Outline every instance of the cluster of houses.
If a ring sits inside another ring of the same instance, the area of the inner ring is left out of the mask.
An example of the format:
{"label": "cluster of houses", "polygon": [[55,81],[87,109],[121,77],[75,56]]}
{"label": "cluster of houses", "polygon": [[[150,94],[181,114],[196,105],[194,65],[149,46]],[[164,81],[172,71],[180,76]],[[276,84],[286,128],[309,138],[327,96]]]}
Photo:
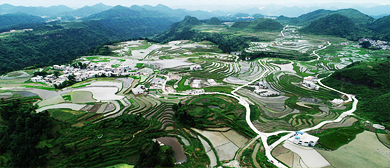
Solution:
{"label": "cluster of houses", "polygon": [[45,77],[38,75],[35,77],[31,78],[32,83],[33,82],[37,82],[44,83],[47,85],[52,86],[57,85],[57,86],[63,83],[63,82],[68,80],[67,76],[66,75],[62,75],[57,77],[53,74],[49,75],[48,75]]}
{"label": "cluster of houses", "polygon": [[123,76],[127,75],[131,76],[140,75],[150,75],[150,72],[137,71],[139,68],[131,68],[127,65],[121,65],[118,67],[112,67],[105,62],[93,63],[88,61],[81,62],[86,65],[85,69],[76,68],[72,66],[68,65],[53,65],[53,69],[62,70],[63,74],[60,76],[56,77],[53,75],[49,75],[45,77],[38,76],[31,78],[31,82],[41,82],[51,86],[55,84],[58,85],[62,84],[65,81],[70,80],[67,78],[71,75],[74,75],[74,79],[78,82],[91,78],[103,76],[103,75],[108,77],[113,76]]}
{"label": "cluster of houses", "polygon": [[312,76],[307,76],[309,77],[304,77],[304,80],[301,82],[302,86],[303,86],[310,89],[315,90],[319,90],[320,87],[313,82],[316,82],[317,80],[317,78]]}
{"label": "cluster of houses", "polygon": [[[390,43],[386,41],[376,40],[362,38],[362,39],[359,40],[359,43],[361,43],[365,41],[368,41],[371,45],[372,46],[373,46],[379,49],[386,50],[390,50],[390,45],[389,45]],[[359,47],[362,47],[360,44]]]}
{"label": "cluster of houses", "polygon": [[259,95],[264,97],[277,96],[281,94],[278,92],[273,91],[269,89],[268,88],[264,82],[256,82],[254,87],[255,87],[254,93],[259,94]]}

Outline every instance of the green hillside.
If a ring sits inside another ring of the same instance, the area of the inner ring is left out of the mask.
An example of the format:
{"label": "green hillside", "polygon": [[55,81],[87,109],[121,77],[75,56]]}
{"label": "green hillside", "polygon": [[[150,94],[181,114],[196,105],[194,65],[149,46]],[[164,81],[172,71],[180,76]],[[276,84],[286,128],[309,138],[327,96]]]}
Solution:
{"label": "green hillside", "polygon": [[207,23],[207,24],[212,25],[220,25],[221,23],[221,22],[218,18],[214,17],[210,19]]}
{"label": "green hillside", "polygon": [[291,18],[283,16],[278,17],[276,20],[277,21],[284,24],[290,24],[304,26],[309,24],[314,21],[324,17],[326,17],[330,15],[337,14],[344,16],[350,19],[354,24],[365,27],[367,23],[368,24],[371,23],[375,20],[373,18],[365,14],[364,14],[357,10],[353,9],[346,9],[334,10],[336,11],[320,9],[312,12],[307,13],[302,15],[298,17]]}
{"label": "green hillside", "polygon": [[40,17],[22,13],[17,13],[15,14],[8,14],[0,15],[0,28],[2,28],[14,25],[22,24],[37,23],[42,23],[46,20]]}
{"label": "green hillside", "polygon": [[390,117],[390,109],[389,105],[390,89],[390,75],[390,61],[377,61],[375,62],[356,62],[350,65],[343,69],[337,71],[329,77],[322,81],[324,84],[347,93],[356,94],[356,97],[359,101],[358,105],[358,109],[355,113],[367,119],[377,122],[387,122],[389,125]]}
{"label": "green hillside", "polygon": [[259,18],[255,20],[248,22],[242,21],[238,21],[234,23],[231,27],[233,28],[242,29],[252,30],[259,31],[278,31],[282,29],[283,27],[279,22],[272,20],[274,19],[263,18]]}
{"label": "green hillside", "polygon": [[250,23],[251,22],[245,21],[236,21],[231,27],[233,28],[244,29],[248,27]]}
{"label": "green hillside", "polygon": [[247,41],[244,37],[238,36],[232,36],[228,34],[216,33],[211,33],[201,32],[193,29],[193,26],[200,25],[201,23],[196,17],[186,16],[184,20],[180,22],[174,24],[166,31],[153,38],[153,40],[162,43],[166,43],[170,41],[177,40],[186,40],[201,41],[205,40],[210,41],[218,45],[218,48],[224,52],[229,53],[232,51],[240,51],[248,47]]}
{"label": "green hillside", "polygon": [[356,32],[357,29],[355,25],[348,17],[338,14],[332,14],[314,21],[300,30],[301,32],[306,33],[321,35],[332,35],[342,37],[346,37],[350,35],[355,32]]}
{"label": "green hillside", "polygon": [[[142,13],[131,10],[125,7],[118,6],[109,10],[87,17],[84,21],[70,22],[55,22],[35,24],[20,26],[10,27],[10,29],[15,29],[32,28],[33,31],[10,34],[2,38],[0,42],[0,74],[5,73],[9,71],[22,69],[30,66],[39,67],[48,65],[65,63],[80,56],[84,55],[94,46],[104,44],[110,41],[122,40],[134,38],[154,36],[168,29],[170,25],[174,23],[174,18],[156,16],[152,17],[142,16]],[[9,29],[0,30],[1,31],[9,31]]]}
{"label": "green hillside", "polygon": [[383,17],[374,21],[368,28],[374,32],[374,37],[378,39],[382,39],[388,41],[390,41],[390,16],[386,16],[384,17]]}

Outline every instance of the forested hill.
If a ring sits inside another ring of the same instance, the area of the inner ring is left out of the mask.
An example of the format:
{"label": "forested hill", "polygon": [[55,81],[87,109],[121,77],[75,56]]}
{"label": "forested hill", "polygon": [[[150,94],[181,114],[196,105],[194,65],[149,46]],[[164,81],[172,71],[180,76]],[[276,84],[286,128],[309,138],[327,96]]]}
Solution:
{"label": "forested hill", "polygon": [[6,29],[0,29],[0,32],[5,32],[11,29],[18,30],[28,28],[34,31],[30,31],[4,34],[0,41],[0,71],[0,75],[9,71],[22,69],[31,66],[39,67],[48,65],[65,63],[80,56],[85,55],[89,49],[94,46],[104,44],[110,41],[130,39],[133,38],[153,36],[168,29],[170,25],[174,23],[175,18],[165,17],[145,17],[139,12],[120,6],[95,15],[91,15],[91,18],[81,22],[62,22],[58,21],[54,22],[34,24],[10,27]]}
{"label": "forested hill", "polygon": [[354,23],[348,17],[338,14],[332,14],[314,21],[312,22],[307,26],[299,30],[302,31],[300,32],[307,33],[323,35],[332,35],[342,37],[348,37],[353,34],[357,32],[357,29]]}
{"label": "forested hill", "polygon": [[[196,17],[186,16],[184,20],[180,22],[174,24],[166,31],[157,36],[152,40],[162,43],[166,43],[173,40],[187,40],[200,41],[207,40],[217,44],[220,49],[224,52],[229,53],[232,51],[239,51],[243,50],[249,46],[246,42],[248,40],[243,37],[239,36],[232,36],[228,34],[218,33],[212,33],[200,32],[193,29],[193,25],[194,26],[202,24]],[[259,39],[254,39],[257,40]]]}
{"label": "forested hill", "polygon": [[390,41],[390,16],[386,16],[384,17],[383,17],[374,21],[368,28],[374,32],[374,38],[378,39],[382,39],[388,41]]}
{"label": "forested hill", "polygon": [[385,122],[390,125],[390,102],[389,104],[390,96],[390,75],[390,66],[389,57],[387,61],[363,62],[356,62],[350,65],[343,69],[337,71],[327,78],[322,81],[324,84],[346,93],[356,94],[356,98],[359,100],[358,107],[356,113],[367,119],[377,122]]}
{"label": "forested hill", "polygon": [[283,26],[278,22],[273,20],[274,19],[263,18],[259,18],[257,19],[249,22],[243,21],[239,21],[235,22],[232,26],[232,28],[243,29],[258,31],[278,31],[282,30]]}
{"label": "forested hill", "polygon": [[46,21],[44,19],[40,17],[22,13],[17,13],[15,14],[8,14],[0,15],[0,28],[2,28],[14,25],[22,24],[37,23],[42,23]]}
{"label": "forested hill", "polygon": [[307,13],[295,18],[291,18],[283,16],[281,16],[275,19],[277,21],[284,24],[290,24],[304,26],[309,24],[314,21],[327,16],[334,14],[339,14],[344,16],[348,18],[354,23],[357,25],[361,26],[365,26],[371,23],[375,20],[373,18],[365,14],[364,14],[357,10],[353,9],[346,9],[334,10],[336,11],[320,9],[315,11]]}

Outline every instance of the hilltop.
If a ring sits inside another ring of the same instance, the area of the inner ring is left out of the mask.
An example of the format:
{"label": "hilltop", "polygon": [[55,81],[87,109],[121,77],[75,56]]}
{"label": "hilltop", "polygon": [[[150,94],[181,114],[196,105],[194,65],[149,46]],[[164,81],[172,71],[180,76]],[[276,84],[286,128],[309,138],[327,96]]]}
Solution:
{"label": "hilltop", "polygon": [[282,29],[283,27],[279,22],[272,20],[274,19],[263,18],[259,18],[257,19],[249,22],[247,21],[238,21],[234,23],[231,27],[234,28],[251,30],[258,31],[278,31]]}
{"label": "hilltop", "polygon": [[314,21],[300,30],[300,31],[304,33],[308,33],[320,35],[332,35],[342,37],[346,37],[354,33],[357,29],[353,21],[347,17],[339,14],[332,14]]}
{"label": "hilltop", "polygon": [[9,26],[21,24],[41,23],[42,23],[46,20],[40,17],[27,14],[23,13],[17,13],[15,14],[8,14],[0,15],[0,28],[3,28]]}

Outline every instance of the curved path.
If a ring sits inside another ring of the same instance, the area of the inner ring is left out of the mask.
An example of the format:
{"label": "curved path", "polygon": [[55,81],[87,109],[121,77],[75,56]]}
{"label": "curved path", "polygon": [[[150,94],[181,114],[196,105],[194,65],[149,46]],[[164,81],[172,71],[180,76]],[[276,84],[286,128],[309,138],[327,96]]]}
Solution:
{"label": "curved path", "polygon": [[313,54],[317,56],[317,58],[318,59],[309,61],[307,62],[311,62],[318,61],[320,58],[320,56],[315,52],[326,49],[327,47],[331,45],[332,44],[328,41],[327,40],[328,45],[321,48],[313,51]]}

